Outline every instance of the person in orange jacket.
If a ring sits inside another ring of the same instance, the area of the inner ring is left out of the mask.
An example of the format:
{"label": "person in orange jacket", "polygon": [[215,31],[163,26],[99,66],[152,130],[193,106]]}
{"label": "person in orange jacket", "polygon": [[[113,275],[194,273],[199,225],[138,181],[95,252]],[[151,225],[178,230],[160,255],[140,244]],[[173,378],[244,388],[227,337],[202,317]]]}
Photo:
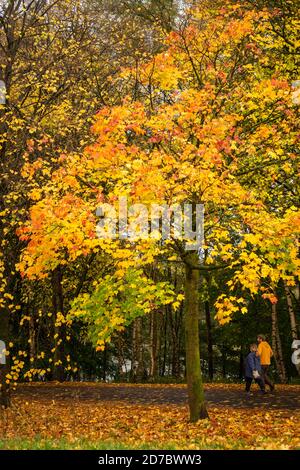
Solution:
{"label": "person in orange jacket", "polygon": [[275,387],[268,375],[268,371],[270,366],[271,360],[272,355],[273,357],[273,352],[271,347],[266,340],[265,336],[263,334],[259,334],[257,337],[258,347],[256,355],[260,357],[261,367],[262,369],[264,382],[268,385],[269,385],[271,391],[274,391]]}

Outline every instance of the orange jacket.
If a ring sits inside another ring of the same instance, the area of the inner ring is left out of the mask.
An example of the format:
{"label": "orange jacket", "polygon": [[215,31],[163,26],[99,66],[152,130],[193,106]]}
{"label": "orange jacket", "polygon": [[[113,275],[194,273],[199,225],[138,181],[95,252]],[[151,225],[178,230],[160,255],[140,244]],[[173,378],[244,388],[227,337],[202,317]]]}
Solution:
{"label": "orange jacket", "polygon": [[257,353],[260,357],[261,366],[262,365],[270,365],[271,361],[271,357],[273,356],[273,352],[271,346],[265,341],[261,341],[263,342],[259,343]]}

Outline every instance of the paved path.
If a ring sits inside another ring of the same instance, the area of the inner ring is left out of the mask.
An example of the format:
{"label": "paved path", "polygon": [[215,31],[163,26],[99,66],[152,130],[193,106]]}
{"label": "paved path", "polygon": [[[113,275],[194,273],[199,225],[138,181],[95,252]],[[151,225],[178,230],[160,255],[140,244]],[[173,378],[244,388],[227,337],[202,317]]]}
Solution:
{"label": "paved path", "polygon": [[[49,383],[41,383],[37,384],[19,384],[15,393],[17,397],[24,398],[28,400],[32,399],[45,400],[68,401],[72,400],[89,401],[96,402],[115,401],[136,404],[174,404],[183,405],[187,403],[187,392],[185,386],[162,385],[157,386],[114,384],[93,383],[89,384],[85,383],[67,383],[61,384]],[[300,409],[300,386],[291,386],[277,387],[277,389],[273,394],[261,395],[257,387],[253,387],[253,395],[249,398],[246,398],[243,385],[215,385],[208,385],[205,392],[207,401],[211,406],[218,406],[252,408],[252,407],[293,410]]]}

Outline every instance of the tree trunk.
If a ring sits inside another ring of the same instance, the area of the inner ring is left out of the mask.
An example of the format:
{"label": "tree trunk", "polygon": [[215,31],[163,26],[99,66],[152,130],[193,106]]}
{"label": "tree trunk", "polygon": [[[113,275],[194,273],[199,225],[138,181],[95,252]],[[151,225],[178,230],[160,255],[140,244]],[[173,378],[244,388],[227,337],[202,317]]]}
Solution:
{"label": "tree trunk", "polygon": [[173,377],[178,378],[180,377],[180,335],[179,337],[182,314],[182,304],[180,310],[176,312],[172,312],[171,306],[168,306],[169,314],[170,325],[172,340],[171,373]]}
{"label": "tree trunk", "polygon": [[210,304],[210,299],[211,277],[209,273],[205,277],[206,284],[202,283],[204,289],[205,298],[204,302],[204,306],[206,325],[207,346],[208,364],[208,375],[210,380],[212,381],[214,372],[213,367],[213,350],[212,327],[211,317]]}
{"label": "tree trunk", "polygon": [[108,348],[107,343],[104,348],[102,359],[102,379],[105,383],[106,379],[107,370],[108,354]]}
{"label": "tree trunk", "polygon": [[[0,398],[0,405],[6,408],[10,406],[10,389],[9,384],[6,383],[6,375],[10,372],[9,361],[9,356],[6,356],[6,365],[0,365],[0,385],[1,389]],[[9,338],[9,311],[5,308],[0,309],[0,340],[4,341],[6,348],[8,348]]]}
{"label": "tree trunk", "polygon": [[176,337],[173,337],[172,344],[172,368],[171,366],[172,373],[172,377],[179,378],[180,376],[180,352],[179,339],[176,335]]}
{"label": "tree trunk", "polygon": [[139,317],[134,320],[133,325],[133,338],[132,355],[132,359],[131,374],[133,382],[142,382],[144,373],[143,360],[142,335],[142,319],[143,318]]}
{"label": "tree trunk", "polygon": [[[186,348],[186,371],[188,391],[188,396],[190,412],[190,421],[195,422],[200,419],[208,418],[208,413],[206,407],[202,379],[200,359],[199,330],[199,282],[200,278],[199,271],[186,264],[185,295],[185,326]],[[190,255],[187,261],[193,264],[198,263],[197,255]]]}
{"label": "tree trunk", "polygon": [[52,273],[52,297],[53,313],[54,345],[55,350],[54,351],[53,379],[63,383],[64,379],[64,369],[63,365],[64,349],[65,325],[57,325],[57,318],[59,313],[64,314],[63,298],[62,281],[62,273],[59,265]]}
{"label": "tree trunk", "polygon": [[163,356],[162,360],[160,376],[164,377],[166,372],[167,350],[167,338],[168,324],[167,307],[166,305],[163,319],[163,323],[161,331],[162,331],[164,339],[163,350]]}
{"label": "tree trunk", "polygon": [[297,327],[296,318],[293,306],[292,298],[290,290],[285,281],[284,282],[284,286],[287,302],[289,315],[290,319],[291,329],[291,335],[293,340],[297,340],[298,338],[298,331]]}
{"label": "tree trunk", "polygon": [[272,347],[277,370],[279,375],[280,383],[286,383],[287,379],[285,367],[283,359],[282,348],[278,325],[278,320],[276,304],[274,303],[272,306]]}
{"label": "tree trunk", "polygon": [[241,345],[240,348],[239,365],[239,379],[243,379],[245,375],[245,364],[243,350],[243,345]]}
{"label": "tree trunk", "polygon": [[179,351],[179,347],[178,338],[174,339],[173,337],[172,348],[172,377],[178,378],[179,376],[180,378],[180,368]]}
{"label": "tree trunk", "polygon": [[125,373],[126,375],[126,364],[123,353],[124,349],[124,342],[121,331],[117,336],[116,343],[117,352],[118,368],[117,375],[117,379],[119,382],[123,380],[124,374]]}
{"label": "tree trunk", "polygon": [[150,372],[150,376],[154,381],[158,377],[159,373],[159,348],[160,346],[158,330],[159,332],[159,320],[158,318],[159,312],[153,312],[150,317]]}
{"label": "tree trunk", "polygon": [[34,368],[36,357],[36,338],[35,323],[34,314],[35,313],[31,312],[29,322],[29,341],[30,339],[29,348],[30,363],[32,368]]}
{"label": "tree trunk", "polygon": [[207,342],[208,362],[208,375],[210,380],[212,381],[213,379],[213,372],[214,374],[213,367],[213,351],[212,336],[212,332],[211,317],[209,301],[207,299],[204,304],[205,309],[205,313],[207,332]]}
{"label": "tree trunk", "polygon": [[222,375],[225,380],[226,376],[226,358],[227,360],[226,353],[226,349],[224,345],[222,347]]}

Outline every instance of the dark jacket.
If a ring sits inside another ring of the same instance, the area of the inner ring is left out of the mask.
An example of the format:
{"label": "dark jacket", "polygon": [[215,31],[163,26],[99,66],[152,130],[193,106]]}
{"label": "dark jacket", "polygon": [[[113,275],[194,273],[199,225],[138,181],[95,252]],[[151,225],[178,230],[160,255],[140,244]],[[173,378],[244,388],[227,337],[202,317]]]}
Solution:
{"label": "dark jacket", "polygon": [[262,370],[261,368],[260,359],[256,354],[255,352],[250,352],[246,358],[245,363],[245,377],[252,378],[253,378],[253,370],[257,370],[261,375]]}

